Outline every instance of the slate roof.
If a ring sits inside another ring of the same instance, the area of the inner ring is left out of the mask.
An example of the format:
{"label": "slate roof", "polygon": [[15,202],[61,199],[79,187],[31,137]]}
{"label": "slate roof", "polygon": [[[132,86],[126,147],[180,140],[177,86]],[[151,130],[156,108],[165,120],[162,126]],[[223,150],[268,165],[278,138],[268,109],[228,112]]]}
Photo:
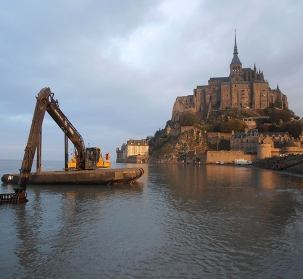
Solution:
{"label": "slate roof", "polygon": [[242,64],[238,56],[239,55],[234,53],[233,60],[232,58],[231,64]]}
{"label": "slate roof", "polygon": [[297,146],[294,142],[290,141],[289,141],[283,146],[286,147],[297,147]]}
{"label": "slate roof", "polygon": [[231,62],[231,64],[242,64],[238,56],[238,53],[236,39],[236,33],[235,35],[235,42],[234,47],[234,51],[233,55],[234,54],[233,58]]}

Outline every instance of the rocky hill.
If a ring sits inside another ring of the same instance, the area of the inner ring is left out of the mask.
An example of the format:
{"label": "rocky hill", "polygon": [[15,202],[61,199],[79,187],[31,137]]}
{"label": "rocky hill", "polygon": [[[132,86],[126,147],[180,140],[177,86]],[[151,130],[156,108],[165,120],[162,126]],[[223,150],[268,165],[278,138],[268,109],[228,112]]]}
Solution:
{"label": "rocky hill", "polygon": [[268,108],[263,110],[249,110],[227,109],[219,111],[214,111],[206,121],[200,118],[198,114],[194,114],[186,112],[181,115],[178,121],[167,120],[165,129],[157,131],[154,137],[150,137],[150,163],[173,163],[185,161],[185,156],[189,151],[194,152],[196,158],[203,157],[207,151],[224,150],[230,150],[230,141],[220,139],[220,145],[214,143],[209,140],[208,133],[213,132],[231,134],[232,131],[237,132],[243,132],[247,126],[242,119],[249,117],[256,117],[260,116],[260,118],[256,123],[256,128],[261,132],[282,132],[287,131],[292,137],[296,138],[302,133],[302,123],[292,110],[286,109],[272,108]]}
{"label": "rocky hill", "polygon": [[175,163],[184,161],[186,153],[191,150],[194,150],[196,154],[202,154],[209,149],[205,135],[202,130],[192,127],[192,129],[175,136],[170,135],[166,136],[164,131],[161,131],[162,135],[155,136],[150,142],[151,155],[149,163]]}

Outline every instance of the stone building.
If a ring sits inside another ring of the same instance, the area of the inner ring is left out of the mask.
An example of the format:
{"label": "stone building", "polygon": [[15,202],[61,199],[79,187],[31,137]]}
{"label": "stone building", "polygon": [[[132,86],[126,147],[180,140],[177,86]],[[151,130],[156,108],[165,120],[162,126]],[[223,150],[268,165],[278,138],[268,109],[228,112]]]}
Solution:
{"label": "stone building", "polygon": [[259,134],[257,129],[250,129],[243,132],[236,132],[232,134],[230,142],[230,149],[233,150],[243,150],[245,154],[253,154],[257,153],[257,146],[259,142]]}
{"label": "stone building", "polygon": [[215,163],[219,161],[227,163],[233,163],[237,159],[245,159],[253,162],[258,159],[270,158],[276,156],[286,156],[290,154],[303,154],[303,147],[299,139],[295,140],[296,139],[291,138],[287,132],[283,132],[259,133],[257,129],[252,129],[254,130],[249,130],[245,133],[234,133],[231,138],[231,151],[208,151],[206,154],[206,163]]}
{"label": "stone building", "polygon": [[288,132],[265,132],[259,133],[257,129],[251,129],[244,132],[239,132],[233,133],[230,141],[231,151],[241,150],[246,154],[257,154],[257,158],[264,158],[268,157],[279,156],[282,154],[294,154],[303,152],[303,148],[299,139],[296,140],[291,137]]}
{"label": "stone building", "polygon": [[233,57],[230,66],[228,77],[213,77],[208,80],[208,85],[198,86],[193,91],[193,95],[177,97],[172,112],[172,121],[177,122],[183,112],[190,112],[198,114],[203,119],[208,118],[209,114],[212,110],[222,110],[226,108],[251,109],[264,109],[271,106],[273,104],[282,108],[288,108],[287,97],[280,90],[279,86],[275,89],[270,89],[268,82],[264,79],[264,75],[262,71],[256,69],[254,64],[254,69],[248,68],[243,68],[240,60],[238,56],[238,51],[235,37]]}
{"label": "stone building", "polygon": [[269,158],[275,156],[280,156],[292,154],[299,154],[303,153],[303,148],[301,145],[300,141],[292,139],[283,144],[279,143],[280,142],[275,142],[275,138],[271,137],[269,135],[267,136],[261,140],[257,147],[257,158],[260,159]]}
{"label": "stone building", "polygon": [[258,153],[257,152],[257,148],[258,144],[262,143],[265,138],[270,138],[275,148],[279,148],[283,146],[290,141],[293,141],[290,136],[288,132],[264,132],[260,133],[259,134],[258,129],[246,129],[246,131],[244,132],[236,132],[232,134],[230,146],[231,146],[231,150],[242,150],[247,154],[251,153],[252,154]]}
{"label": "stone building", "polygon": [[147,139],[137,140],[130,139],[126,144],[124,143],[122,144],[121,149],[117,148],[116,149],[117,157],[116,162],[119,163],[147,163],[149,159],[149,144]]}

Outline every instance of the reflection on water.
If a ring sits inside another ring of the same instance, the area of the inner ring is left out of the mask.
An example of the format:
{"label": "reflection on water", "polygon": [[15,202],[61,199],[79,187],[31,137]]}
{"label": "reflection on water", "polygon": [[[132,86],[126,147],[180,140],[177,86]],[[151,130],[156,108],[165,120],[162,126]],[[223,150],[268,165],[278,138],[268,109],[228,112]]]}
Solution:
{"label": "reflection on water", "polygon": [[[177,165],[140,165],[146,170],[144,175],[135,185],[103,186],[53,186],[37,185],[28,187],[28,203],[16,206],[9,205],[0,207],[2,222],[0,268],[3,278],[23,277],[68,278],[233,278],[299,278],[303,271],[301,263],[303,247],[303,179],[246,166],[211,165],[207,166]],[[7,191],[7,185],[1,185],[1,192]]]}

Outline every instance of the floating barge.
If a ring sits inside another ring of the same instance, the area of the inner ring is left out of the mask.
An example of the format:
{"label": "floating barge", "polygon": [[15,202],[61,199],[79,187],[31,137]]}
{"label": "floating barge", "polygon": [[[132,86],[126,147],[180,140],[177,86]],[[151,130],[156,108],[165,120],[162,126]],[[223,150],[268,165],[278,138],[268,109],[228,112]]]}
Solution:
{"label": "floating barge", "polygon": [[[140,178],[144,174],[144,170],[141,168],[118,168],[116,169],[101,169],[78,171],[53,171],[37,173],[31,173],[29,177],[28,184],[54,184],[89,185],[93,185],[120,184],[129,184]],[[1,179],[2,182],[17,185],[19,180],[20,174],[4,174]]]}

